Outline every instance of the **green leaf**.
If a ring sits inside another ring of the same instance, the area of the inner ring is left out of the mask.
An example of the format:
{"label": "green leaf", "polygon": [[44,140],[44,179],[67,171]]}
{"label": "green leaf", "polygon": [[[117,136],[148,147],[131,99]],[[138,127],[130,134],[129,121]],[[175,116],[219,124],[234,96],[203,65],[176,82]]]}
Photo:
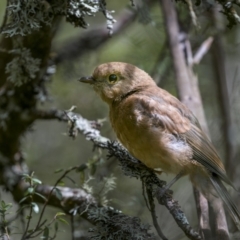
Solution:
{"label": "green leaf", "polygon": [[53,189],[55,190],[56,196],[60,201],[64,198],[63,197],[61,191],[57,188]]}
{"label": "green leaf", "polygon": [[65,177],[70,180],[75,186],[77,186],[76,182],[70,177],[68,176]]}
{"label": "green leaf", "polygon": [[55,173],[58,173],[63,171],[65,169],[59,168],[61,169],[57,169],[53,172]]}
{"label": "green leaf", "polygon": [[27,196],[23,198],[19,201],[19,204],[23,203],[26,199],[28,199],[29,196]]}
{"label": "green leaf", "polygon": [[81,172],[87,168],[87,165],[85,164],[81,164],[76,170],[76,172]]}
{"label": "green leaf", "polygon": [[42,181],[36,178],[32,178],[32,181],[36,184],[42,184]]}
{"label": "green leaf", "polygon": [[4,208],[5,208],[6,204],[5,201],[1,200],[1,207]]}
{"label": "green leaf", "polygon": [[38,213],[39,212],[39,208],[38,205],[34,202],[31,203],[33,209],[35,213]]}
{"label": "green leaf", "polygon": [[65,224],[69,225],[69,224],[65,219],[61,218],[58,219],[58,220]]}
{"label": "green leaf", "polygon": [[80,184],[83,185],[85,181],[85,172],[83,171],[84,172],[80,172]]}
{"label": "green leaf", "polygon": [[55,216],[56,218],[60,216],[65,216],[66,214],[62,212],[57,212],[57,214]]}
{"label": "green leaf", "polygon": [[45,239],[49,239],[49,228],[48,227],[44,227],[46,228],[44,229],[42,238]]}
{"label": "green leaf", "polygon": [[58,231],[58,222],[56,221],[54,225],[55,232],[56,231]]}
{"label": "green leaf", "polygon": [[47,198],[44,196],[36,192],[35,191],[35,195],[36,195],[42,198],[43,200],[47,201]]}
{"label": "green leaf", "polygon": [[61,180],[58,184],[58,186],[65,186],[65,185],[64,181]]}
{"label": "green leaf", "polygon": [[30,178],[31,177],[27,174],[22,174],[23,178],[26,177],[26,178]]}
{"label": "green leaf", "polygon": [[95,163],[91,163],[93,164],[90,164],[90,175],[92,175],[92,176],[96,173],[97,167]]}
{"label": "green leaf", "polygon": [[2,199],[0,209],[6,211],[12,207],[12,203],[5,203]]}
{"label": "green leaf", "polygon": [[30,187],[27,189],[28,194],[29,193],[30,194],[34,193],[34,188]]}

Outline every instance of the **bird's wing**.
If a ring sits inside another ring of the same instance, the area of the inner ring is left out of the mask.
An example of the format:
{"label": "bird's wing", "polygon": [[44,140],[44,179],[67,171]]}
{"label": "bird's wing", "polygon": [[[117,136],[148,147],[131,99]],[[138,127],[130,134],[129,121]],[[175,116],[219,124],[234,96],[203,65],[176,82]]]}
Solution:
{"label": "bird's wing", "polygon": [[[223,164],[220,159],[213,145],[206,135],[202,130],[200,124],[196,118],[188,108],[180,102],[174,97],[164,91],[164,98],[163,94],[156,96],[157,95],[151,96],[148,94],[145,94],[150,98],[155,101],[156,108],[154,114],[153,119],[157,117],[159,126],[164,127],[168,132],[173,134],[177,134],[181,137],[185,138],[187,143],[190,145],[193,151],[193,159],[200,163],[213,173],[217,175],[224,181],[232,186],[234,186],[226,175],[225,169]],[[158,113],[156,117],[156,112]]]}
{"label": "bird's wing", "polygon": [[234,187],[233,185],[227,176],[225,171],[224,166],[219,157],[214,147],[208,138],[201,129],[196,126],[196,125],[192,124],[191,129],[188,131],[182,134],[185,138],[187,142],[191,147],[193,151],[193,159],[199,162],[200,163],[213,173],[214,173],[218,176],[224,181],[230,185]]}

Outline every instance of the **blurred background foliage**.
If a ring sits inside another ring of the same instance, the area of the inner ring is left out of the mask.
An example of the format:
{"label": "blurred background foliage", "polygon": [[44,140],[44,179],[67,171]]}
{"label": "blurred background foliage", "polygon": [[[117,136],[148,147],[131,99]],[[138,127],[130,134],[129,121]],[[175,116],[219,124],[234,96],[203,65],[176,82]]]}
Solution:
{"label": "blurred background foliage", "polygon": [[[88,52],[79,58],[68,61],[67,59],[57,66],[57,72],[48,84],[49,96],[48,100],[40,104],[40,108],[46,109],[55,108],[62,110],[68,109],[73,105],[77,106],[77,111],[84,117],[90,120],[99,119],[106,119],[101,130],[102,135],[114,140],[115,136],[109,123],[107,107],[89,86],[76,82],[82,76],[90,75],[95,66],[110,61],[121,61],[133,64],[143,69],[150,74],[154,72],[154,66],[158,63],[157,79],[159,85],[176,96],[173,68],[170,61],[169,51],[166,46],[166,37],[159,2],[148,8],[141,8],[137,19],[119,34],[115,36],[113,27],[113,36],[99,48]],[[104,177],[116,176],[116,188],[107,195],[110,200],[109,205],[113,206],[132,216],[138,216],[145,223],[152,224],[151,216],[146,206],[142,193],[141,182],[124,176],[115,159],[106,160],[105,152],[93,151],[93,145],[80,136],[74,141],[68,137],[66,124],[55,120],[43,120],[35,123],[32,128],[22,139],[24,156],[29,167],[43,183],[54,184],[57,178],[57,174],[53,174],[55,170],[61,168],[65,169],[69,167],[90,161],[95,158],[100,159],[96,167],[96,172],[93,177],[97,180],[91,180],[97,192],[100,184]],[[239,156],[240,136],[240,91],[239,68],[239,58],[240,30],[238,26],[231,29],[226,28],[226,20],[220,14],[220,21],[223,30],[224,52],[227,81],[231,104],[231,113],[234,119],[231,134],[236,156]],[[224,149],[225,140],[222,131],[222,116],[219,107],[218,93],[212,53],[210,49],[199,65],[194,68],[199,80],[199,84],[212,140],[225,162],[226,155]],[[178,9],[182,22],[182,27],[188,31],[194,52],[207,37],[215,34],[209,10],[199,8],[198,18],[199,28],[192,26],[188,10],[183,4],[178,3]],[[63,20],[52,43],[52,55],[57,54],[58,50],[64,47],[67,42],[98,26],[106,25],[104,17],[98,14],[93,18],[86,19],[90,24],[87,30],[76,28]],[[197,227],[196,209],[192,192],[192,187],[186,177],[181,179],[173,186],[174,196],[179,202],[193,227]],[[186,238],[164,207],[156,205],[159,224],[170,239],[182,240]],[[115,10],[114,16],[117,20],[122,10],[131,8],[129,0],[122,1],[107,1],[108,9]],[[57,239],[70,239],[70,226],[62,224],[61,229],[63,233],[59,234]],[[79,236],[89,228],[91,225],[79,219],[80,224]],[[71,177],[75,180],[77,186],[81,186],[83,176],[74,173]],[[0,2],[0,16],[2,20],[6,4],[5,0]],[[13,202],[7,193],[1,191],[1,198],[8,202]],[[54,215],[57,209],[49,208],[46,218]],[[236,157],[236,175],[239,176],[239,158]],[[160,177],[169,181],[172,177],[162,173]],[[72,182],[65,182],[66,186],[76,187]],[[17,221],[14,226],[20,228],[21,222]],[[85,175],[86,180],[91,174],[89,170]],[[164,50],[163,59],[157,59]],[[13,239],[18,239],[18,235],[12,235]],[[143,4],[140,0],[135,4]],[[235,184],[240,186],[240,181]]]}

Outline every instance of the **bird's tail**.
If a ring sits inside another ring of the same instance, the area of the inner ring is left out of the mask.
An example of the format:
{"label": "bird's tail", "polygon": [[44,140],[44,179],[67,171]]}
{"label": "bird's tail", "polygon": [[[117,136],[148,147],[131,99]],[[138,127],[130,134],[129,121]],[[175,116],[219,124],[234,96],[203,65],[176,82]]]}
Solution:
{"label": "bird's tail", "polygon": [[237,208],[228,192],[226,188],[219,177],[217,176],[213,176],[210,178],[213,185],[218,194],[224,202],[225,203],[230,214],[238,229],[239,231],[240,229],[240,213]]}

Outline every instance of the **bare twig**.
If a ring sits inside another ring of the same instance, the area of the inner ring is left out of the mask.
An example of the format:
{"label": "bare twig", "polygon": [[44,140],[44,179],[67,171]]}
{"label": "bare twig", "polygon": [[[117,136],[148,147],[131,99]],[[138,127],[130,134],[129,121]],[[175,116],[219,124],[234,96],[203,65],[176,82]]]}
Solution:
{"label": "bare twig", "polygon": [[157,216],[156,216],[154,200],[152,194],[152,189],[148,189],[147,185],[146,187],[147,195],[148,195],[148,199],[150,207],[151,217],[152,215],[153,224],[160,238],[164,240],[168,240],[164,235],[157,221]]}
{"label": "bare twig", "polygon": [[193,64],[197,64],[195,65],[199,64],[203,57],[208,51],[211,46],[213,41],[213,37],[208,37],[201,45],[198,49],[193,58],[192,63]]}

